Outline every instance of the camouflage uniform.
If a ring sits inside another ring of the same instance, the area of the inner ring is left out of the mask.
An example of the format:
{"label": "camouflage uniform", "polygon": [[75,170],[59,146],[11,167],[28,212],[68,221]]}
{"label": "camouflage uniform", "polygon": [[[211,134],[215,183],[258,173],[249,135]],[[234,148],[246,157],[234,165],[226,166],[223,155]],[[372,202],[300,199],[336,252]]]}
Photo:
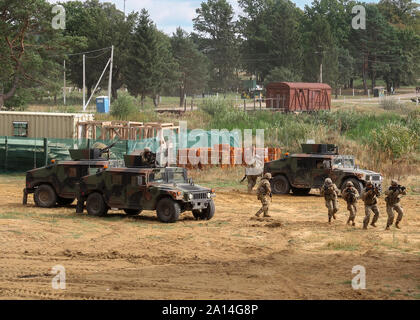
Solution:
{"label": "camouflage uniform", "polygon": [[394,222],[394,209],[398,214],[395,227],[400,228],[399,224],[402,219],[403,215],[403,210],[400,204],[400,197],[406,195],[405,187],[399,187],[398,182],[393,179],[391,185],[385,193],[387,197],[385,199],[387,206],[388,221],[387,222],[386,230],[389,230],[390,226],[392,226]]}
{"label": "camouflage uniform", "polygon": [[335,215],[338,211],[338,195],[340,191],[330,178],[327,178],[322,188],[321,189],[321,196],[324,196],[326,206],[328,209],[328,218],[330,224],[332,218],[336,219]]}
{"label": "camouflage uniform", "polygon": [[262,204],[262,206],[260,210],[256,213],[256,216],[259,217],[261,213],[264,213],[264,217],[270,217],[268,214],[270,204],[271,190],[271,186],[269,181],[271,180],[271,175],[270,173],[266,173],[261,181],[257,191],[258,200],[260,200]]}
{"label": "camouflage uniform", "polygon": [[343,190],[342,195],[347,204],[347,209],[350,213],[347,223],[348,224],[352,223],[352,226],[355,226],[355,219],[357,211],[357,206],[356,208],[357,201],[359,197],[359,194],[357,190],[354,186],[352,182],[348,182],[345,189]]}
{"label": "camouflage uniform", "polygon": [[245,170],[245,175],[247,179],[248,185],[248,193],[251,193],[257,182],[258,178],[262,176],[264,164],[260,157],[256,154],[255,161],[253,164],[247,166]]}
{"label": "camouflage uniform", "polygon": [[146,165],[152,165],[153,163],[152,154],[150,148],[148,148],[146,147],[142,153],[140,155],[142,163]]}
{"label": "camouflage uniform", "polygon": [[376,223],[379,217],[379,211],[377,205],[377,197],[381,196],[380,195],[380,192],[375,188],[373,188],[373,184],[371,182],[367,182],[366,187],[362,195],[362,200],[364,201],[365,207],[365,217],[363,221],[363,229],[367,229],[370,219],[370,215],[371,211],[374,212],[374,216],[372,220],[371,226],[376,227]]}

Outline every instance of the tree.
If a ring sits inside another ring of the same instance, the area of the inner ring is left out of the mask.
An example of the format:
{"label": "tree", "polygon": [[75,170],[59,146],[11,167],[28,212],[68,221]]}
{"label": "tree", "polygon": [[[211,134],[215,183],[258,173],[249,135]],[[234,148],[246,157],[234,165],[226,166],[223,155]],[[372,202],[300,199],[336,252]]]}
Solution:
{"label": "tree", "polygon": [[71,45],[73,38],[63,36],[61,30],[54,30],[51,23],[53,16],[51,12],[51,5],[44,0],[30,0],[26,1],[2,1],[0,4],[0,64],[1,68],[0,77],[0,106],[20,92],[27,94],[27,88],[33,88],[39,86],[47,86],[56,81],[57,70],[61,68],[59,61],[64,57],[63,53],[67,47]]}
{"label": "tree", "polygon": [[196,45],[185,31],[179,28],[174,32],[171,39],[172,51],[179,68],[179,88],[180,106],[184,106],[184,100],[185,96],[198,92],[206,87],[209,76],[208,60],[206,56],[198,50]]}
{"label": "tree", "polygon": [[263,82],[266,76],[276,68],[285,68],[293,71],[294,75],[301,73],[301,61],[302,51],[300,45],[299,21],[302,13],[290,0],[280,0],[276,1],[268,0],[239,0],[239,3],[246,15],[240,18],[239,24],[241,32],[244,38],[242,46],[243,55],[241,60],[245,69],[250,73],[256,75],[258,80]]}
{"label": "tree", "polygon": [[233,7],[225,0],[208,0],[201,4],[200,8],[196,9],[197,17],[193,19],[194,26],[194,30],[198,32],[201,44],[201,49],[205,51],[211,63],[211,81],[210,85],[212,89],[225,91],[234,85],[236,78],[235,72],[238,65],[239,54],[237,32],[236,24],[233,20]]}
{"label": "tree", "polygon": [[291,70],[284,67],[276,67],[269,73],[265,79],[264,84],[265,85],[272,82],[299,82],[302,80],[300,75],[295,73]]}
{"label": "tree", "polygon": [[143,106],[147,95],[152,95],[156,107],[159,102],[158,94],[176,77],[175,71],[177,67],[171,53],[170,42],[167,36],[157,30],[147,11],[143,9],[137,18],[134,32],[130,37],[130,47],[128,61],[124,73],[127,87],[130,93],[136,97],[140,94]]}
{"label": "tree", "polygon": [[[70,1],[63,4],[66,9],[66,34],[80,36],[85,38],[86,42],[82,45],[75,48],[78,52],[87,51],[94,51],[90,54],[86,55],[86,85],[89,97],[101,74],[110,57],[111,52],[110,47],[114,45],[113,75],[112,84],[112,98],[117,99],[117,91],[124,84],[123,73],[122,71],[127,63],[129,44],[129,34],[133,31],[136,14],[132,13],[125,17],[123,12],[116,9],[115,5],[110,3],[101,3],[97,0],[89,0],[84,2],[76,1]],[[83,68],[82,63],[83,59],[81,55],[70,56],[69,69],[69,77],[79,88],[83,88]],[[102,84],[107,86],[107,80],[104,76]],[[97,51],[104,48],[107,50]]]}

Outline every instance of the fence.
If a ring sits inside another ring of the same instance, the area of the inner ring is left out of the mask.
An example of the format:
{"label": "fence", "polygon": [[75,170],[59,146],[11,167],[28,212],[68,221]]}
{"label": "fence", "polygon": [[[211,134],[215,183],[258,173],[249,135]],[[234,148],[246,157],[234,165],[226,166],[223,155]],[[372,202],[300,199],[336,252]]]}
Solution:
{"label": "fence", "polygon": [[[110,146],[114,141],[109,140],[81,139],[60,139],[38,138],[8,137],[1,136],[0,139],[0,172],[25,172],[32,169],[41,167],[51,163],[52,158],[58,161],[70,159],[69,149],[83,149],[92,147],[95,143],[99,142]],[[185,159],[182,157],[193,153],[198,156],[204,152],[208,153],[209,162],[212,155],[211,150],[217,149],[217,158],[222,159],[222,153],[226,152],[223,157],[228,157],[228,164],[225,160],[223,167],[244,164],[243,157],[243,149],[239,142],[239,137],[232,133],[227,140],[219,140],[220,144],[216,144],[209,148],[208,147],[212,141],[211,132],[204,131],[200,139],[191,139],[190,137],[178,136],[174,146],[177,163],[190,168],[198,167],[199,168],[206,167],[206,165],[200,162],[194,164],[190,162],[190,158]],[[142,150],[148,146],[153,152],[157,152],[160,146],[160,141],[156,138],[140,140],[121,140],[116,143],[111,150],[111,158],[122,160],[124,155],[133,153],[136,150]],[[276,148],[265,148],[264,152],[266,161],[274,160],[280,157],[280,149]],[[180,145],[180,141],[188,142]],[[240,156],[242,163],[238,160]],[[197,143],[198,140],[203,143]]]}

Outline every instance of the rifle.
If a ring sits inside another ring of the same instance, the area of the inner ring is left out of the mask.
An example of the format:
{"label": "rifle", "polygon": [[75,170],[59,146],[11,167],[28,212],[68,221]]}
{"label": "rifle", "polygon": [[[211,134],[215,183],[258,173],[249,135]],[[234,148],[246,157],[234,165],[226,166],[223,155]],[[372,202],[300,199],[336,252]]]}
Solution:
{"label": "rifle", "polygon": [[245,175],[240,182],[241,183],[248,177]]}
{"label": "rifle", "polygon": [[100,154],[103,155],[101,154],[105,153],[109,152],[110,149],[115,146],[115,144],[120,140],[118,140],[116,141],[110,145],[104,148],[100,149]]}

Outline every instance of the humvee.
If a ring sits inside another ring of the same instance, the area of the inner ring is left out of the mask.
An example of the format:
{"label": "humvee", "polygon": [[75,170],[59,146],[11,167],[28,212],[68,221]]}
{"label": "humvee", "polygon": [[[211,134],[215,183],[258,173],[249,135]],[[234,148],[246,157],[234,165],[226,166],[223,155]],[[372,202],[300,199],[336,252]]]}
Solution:
{"label": "humvee", "polygon": [[[69,150],[72,161],[54,161],[53,159],[51,164],[44,167],[31,170],[26,173],[26,186],[23,191],[23,204],[26,205],[28,194],[33,193],[36,206],[46,208],[50,208],[56,205],[64,206],[73,203],[76,197],[76,183],[78,183],[81,177],[98,172],[110,167],[117,167],[123,165],[119,160],[109,160],[109,151],[115,143],[105,148],[78,149],[80,150],[71,149]],[[106,153],[108,154],[107,158],[102,157]]]}
{"label": "humvee", "polygon": [[182,212],[191,211],[195,219],[209,220],[214,216],[215,208],[213,199],[216,195],[213,190],[196,185],[188,178],[186,169],[177,167],[169,167],[143,166],[140,156],[125,155],[126,168],[113,168],[83,177],[78,185],[77,213],[82,213],[85,205],[89,215],[98,216],[105,216],[109,209],[123,210],[128,215],[138,215],[144,210],[156,210],[158,219],[162,222],[167,223],[176,222]]}
{"label": "humvee", "polygon": [[308,194],[312,188],[321,188],[326,178],[331,178],[334,183],[342,190],[346,187],[347,182],[351,181],[360,194],[367,182],[372,181],[380,190],[382,183],[382,178],[381,174],[372,171],[361,169],[355,166],[355,160],[353,156],[341,155],[338,152],[338,147],[330,144],[302,144],[302,149],[303,153],[297,154],[287,154],[280,159],[266,163],[264,167],[264,173],[269,172],[273,177],[271,181],[272,191],[275,194],[287,194],[292,190],[293,194],[300,195]]}

